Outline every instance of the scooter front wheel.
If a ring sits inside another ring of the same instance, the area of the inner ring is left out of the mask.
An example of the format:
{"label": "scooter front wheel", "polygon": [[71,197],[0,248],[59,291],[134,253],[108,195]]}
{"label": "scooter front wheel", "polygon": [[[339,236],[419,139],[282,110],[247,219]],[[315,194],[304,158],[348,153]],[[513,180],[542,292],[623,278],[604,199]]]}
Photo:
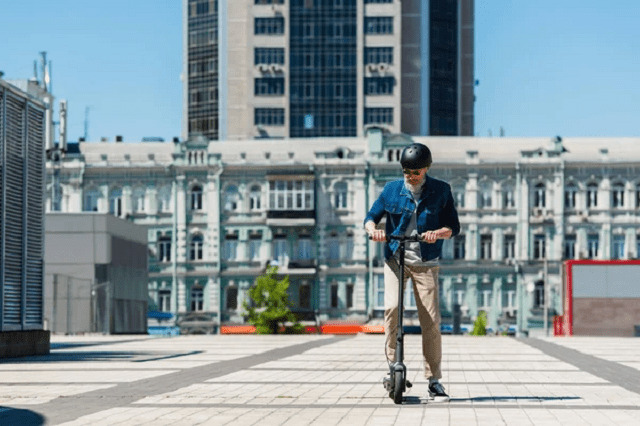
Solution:
{"label": "scooter front wheel", "polygon": [[403,400],[404,384],[404,380],[402,371],[396,371],[394,374],[394,387],[393,398],[395,404],[401,404]]}

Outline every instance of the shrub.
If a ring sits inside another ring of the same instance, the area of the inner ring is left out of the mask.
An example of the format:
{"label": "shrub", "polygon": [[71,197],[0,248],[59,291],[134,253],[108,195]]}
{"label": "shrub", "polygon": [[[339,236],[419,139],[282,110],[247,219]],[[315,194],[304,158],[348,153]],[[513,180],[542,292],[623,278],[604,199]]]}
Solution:
{"label": "shrub", "polygon": [[248,314],[248,319],[251,324],[255,326],[257,334],[278,334],[281,329],[286,333],[299,333],[304,329],[290,309],[291,305],[288,298],[289,277],[287,275],[279,281],[276,277],[278,266],[269,266],[264,275],[257,277],[255,284],[248,292],[249,297],[253,303],[248,303],[245,301],[243,305]]}
{"label": "shrub", "polygon": [[474,327],[472,332],[469,334],[476,336],[482,336],[486,335],[487,317],[487,315],[485,311],[480,311],[477,318],[474,323]]}

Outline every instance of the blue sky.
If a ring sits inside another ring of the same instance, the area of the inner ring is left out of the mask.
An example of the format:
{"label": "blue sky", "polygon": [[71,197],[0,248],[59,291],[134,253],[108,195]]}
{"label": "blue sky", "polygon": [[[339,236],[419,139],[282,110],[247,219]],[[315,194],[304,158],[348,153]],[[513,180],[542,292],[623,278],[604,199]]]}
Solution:
{"label": "blue sky", "polygon": [[[475,67],[476,77],[475,134],[498,136],[501,126],[507,136],[640,136],[640,120],[636,117],[640,108],[640,28],[635,17],[640,16],[640,2],[635,0],[535,0],[476,0],[475,29]],[[0,8],[0,67],[5,79],[30,78],[33,74],[33,62],[43,50],[52,62],[53,93],[59,99],[67,99],[69,106],[68,128],[70,141],[84,134],[85,107],[89,107],[89,138],[124,136],[125,141],[136,141],[145,136],[159,136],[169,140],[181,133],[182,87],[180,79],[182,55],[181,0],[111,0],[107,2],[72,0],[1,0]]]}

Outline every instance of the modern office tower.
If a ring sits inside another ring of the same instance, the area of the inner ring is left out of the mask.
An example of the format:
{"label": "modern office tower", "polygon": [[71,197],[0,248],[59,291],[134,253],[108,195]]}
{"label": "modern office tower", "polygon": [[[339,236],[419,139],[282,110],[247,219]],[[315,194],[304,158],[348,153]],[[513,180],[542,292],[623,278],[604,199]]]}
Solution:
{"label": "modern office tower", "polygon": [[381,128],[392,133],[406,133],[412,135],[473,135],[473,36],[474,0],[183,0],[184,20],[184,57],[183,74],[184,88],[183,139],[200,135],[210,139],[340,137],[363,136],[370,127]]}
{"label": "modern office tower", "polygon": [[43,286],[44,248],[43,244],[44,198],[45,107],[42,102],[0,79],[0,357],[16,356],[49,352],[49,334],[43,330]]}

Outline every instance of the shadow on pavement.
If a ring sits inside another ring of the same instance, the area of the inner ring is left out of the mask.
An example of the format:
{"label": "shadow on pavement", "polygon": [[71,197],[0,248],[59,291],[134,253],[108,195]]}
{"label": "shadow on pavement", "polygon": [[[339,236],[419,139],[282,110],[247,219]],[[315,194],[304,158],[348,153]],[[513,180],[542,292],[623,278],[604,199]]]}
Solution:
{"label": "shadow on pavement", "polygon": [[15,363],[25,363],[40,362],[44,363],[67,362],[107,361],[117,361],[144,362],[175,358],[202,353],[202,351],[195,351],[176,353],[178,352],[147,352],[125,351],[65,351],[61,352],[53,351],[47,355],[25,357],[5,360]]}
{"label": "shadow on pavement", "polygon": [[45,424],[45,418],[41,415],[30,410],[22,409],[17,409],[8,407],[0,406],[0,425],[33,426]]}
{"label": "shadow on pavement", "polygon": [[573,396],[558,396],[554,397],[546,396],[487,396],[485,397],[459,398],[451,398],[449,402],[479,402],[494,401],[498,402],[511,401],[529,401],[533,402],[544,401],[551,401],[574,400],[582,399],[581,397]]}

